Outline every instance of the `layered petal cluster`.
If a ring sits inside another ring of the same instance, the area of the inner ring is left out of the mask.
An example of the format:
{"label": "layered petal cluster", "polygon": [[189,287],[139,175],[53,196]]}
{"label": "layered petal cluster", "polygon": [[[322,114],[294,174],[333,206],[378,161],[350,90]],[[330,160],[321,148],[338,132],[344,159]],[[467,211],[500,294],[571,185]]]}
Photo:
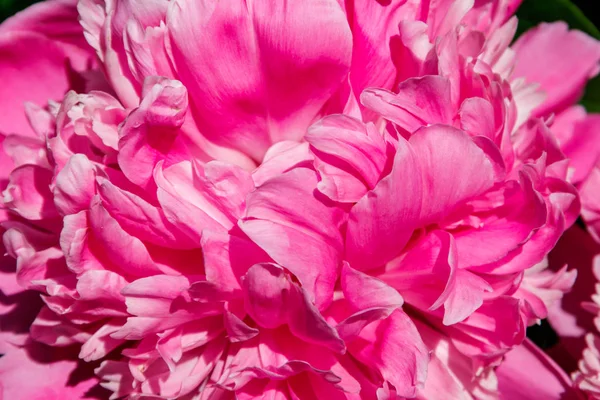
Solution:
{"label": "layered petal cluster", "polygon": [[[577,271],[547,268],[546,256],[580,214],[580,192],[593,174],[595,161],[581,156],[580,128],[594,136],[591,118],[572,106],[587,79],[597,72],[600,44],[560,23],[542,26],[509,47],[516,29],[515,1],[314,1],[81,0],[74,2],[55,0],[28,11],[49,24],[45,38],[70,56],[79,80],[59,85],[24,108],[29,126],[15,119],[3,126],[1,221],[4,248],[16,262],[16,273],[8,275],[38,301],[0,362],[0,376],[9,383],[44,371],[37,354],[52,345],[49,363],[57,386],[20,393],[11,385],[5,396],[81,396],[99,381],[111,398],[216,399],[402,399],[492,399],[515,395],[515,367],[522,359],[554,383],[548,392],[559,393],[571,382],[524,339],[527,326],[545,319],[573,284]],[[568,82],[527,67],[539,64],[530,52],[558,41],[566,48],[581,46],[589,56]],[[66,40],[50,22],[63,8],[82,22],[74,40]],[[76,65],[82,37],[89,45],[103,74],[92,64]],[[94,367],[96,372],[75,384],[64,379],[66,374]],[[26,13],[3,25],[16,31],[29,24]],[[14,71],[16,60],[2,62]],[[9,371],[10,360],[21,367]]]}

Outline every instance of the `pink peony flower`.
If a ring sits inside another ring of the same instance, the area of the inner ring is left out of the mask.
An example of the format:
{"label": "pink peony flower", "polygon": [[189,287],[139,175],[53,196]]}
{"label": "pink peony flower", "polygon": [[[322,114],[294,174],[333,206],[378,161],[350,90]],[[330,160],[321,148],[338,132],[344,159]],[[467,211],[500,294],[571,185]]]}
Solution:
{"label": "pink peony flower", "polygon": [[[112,398],[216,399],[269,397],[285,399],[350,398],[486,399],[516,393],[513,360],[522,357],[542,376],[552,375],[560,389],[569,383],[524,340],[526,326],[545,318],[573,284],[575,271],[546,269],[545,257],[580,214],[579,189],[593,167],[588,159],[571,163],[559,146],[547,113],[568,110],[587,78],[597,71],[600,44],[558,24],[546,25],[509,47],[516,28],[515,1],[396,1],[388,2],[319,0],[257,3],[178,0],[80,0],[77,8],[84,34],[107,80],[97,74],[93,63],[80,66],[79,85],[65,80],[26,108],[30,128],[16,120],[4,126],[2,165],[9,171],[3,188],[1,224],[5,249],[16,261],[16,281],[25,289],[42,293],[43,305],[25,335],[5,357],[20,366],[2,375],[11,396],[79,396],[100,380]],[[537,76],[550,101],[538,92],[527,49],[555,36],[587,46],[590,56],[567,85],[551,76]],[[16,379],[46,370],[27,355],[44,345],[56,347],[47,366],[56,384],[15,395]],[[61,50],[39,54],[39,61],[77,59],[82,32],[77,28],[77,41],[52,36],[75,20],[67,18],[64,26],[49,25],[44,39]],[[73,13],[74,4],[55,0],[32,9],[4,26],[29,26],[29,17],[50,21],[49,13]],[[64,376],[95,364],[96,377],[68,387]],[[17,61],[6,59],[0,66],[14,72]],[[562,137],[574,137],[569,124]],[[12,108],[23,99],[9,97]]]}

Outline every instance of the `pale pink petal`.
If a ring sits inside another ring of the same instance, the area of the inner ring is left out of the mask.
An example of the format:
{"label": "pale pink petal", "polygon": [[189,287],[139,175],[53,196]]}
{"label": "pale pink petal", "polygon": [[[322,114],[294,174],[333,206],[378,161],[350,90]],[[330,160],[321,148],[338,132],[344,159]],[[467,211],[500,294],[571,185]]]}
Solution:
{"label": "pale pink petal", "polygon": [[3,194],[3,203],[9,208],[16,212],[23,217],[32,220],[39,220],[58,216],[57,211],[52,201],[52,194],[50,189],[50,185],[52,180],[52,171],[48,169],[34,165],[24,165],[13,170],[10,175],[8,185]]}
{"label": "pale pink petal", "polygon": [[343,213],[332,204],[328,204],[327,199],[316,191],[317,179],[316,172],[301,167],[270,180],[249,194],[246,201],[247,211],[239,225],[243,231],[271,257],[279,264],[288,269],[297,277],[319,309],[330,302],[338,271],[341,266],[342,239],[339,227],[343,221]]}
{"label": "pale pink petal", "polygon": [[30,328],[30,335],[33,340],[52,346],[60,347],[84,343],[92,336],[80,327],[59,316],[45,305],[41,310]]}
{"label": "pale pink petal", "polygon": [[147,370],[143,371],[143,375],[146,379],[142,383],[140,387],[141,393],[154,397],[171,398],[177,398],[182,397],[194,390],[205,380],[212,370],[216,362],[220,357],[224,349],[225,344],[224,340],[216,340],[211,342],[201,349],[185,354],[172,371],[167,367],[166,363],[158,362],[154,362]]}
{"label": "pale pink petal", "polygon": [[127,233],[119,224],[108,212],[100,202],[96,202],[90,207],[89,218],[89,229],[100,248],[104,249],[104,256],[107,261],[117,266],[125,273],[140,276],[148,275],[159,271],[159,268],[152,258],[143,242],[138,238]]}
{"label": "pale pink petal", "polygon": [[[548,212],[544,201],[538,192],[533,188],[531,180],[522,174],[520,182],[510,181],[499,191],[505,204],[496,208],[494,212],[482,218],[479,226],[454,233],[459,256],[460,267],[471,267],[478,271],[487,272],[495,270],[502,273],[509,273],[519,271],[540,261],[544,254],[544,249],[548,250],[553,246],[552,240],[561,229],[555,230],[553,224],[548,231],[541,231],[535,242],[526,241],[547,222],[553,222],[548,219]],[[515,263],[508,263],[511,257],[515,257],[521,253],[527,259],[531,258],[533,262],[528,264],[528,261],[521,262],[515,259]],[[553,235],[548,238],[547,233]]]}
{"label": "pale pink petal", "polygon": [[541,398],[551,400],[573,400],[582,398],[572,386],[573,384],[565,372],[557,365],[540,349],[527,338],[523,343],[507,353],[502,363],[496,371],[498,378],[499,391],[502,399],[531,400]]}
{"label": "pale pink petal", "polygon": [[196,172],[193,165],[188,161],[184,161],[166,168],[160,162],[155,170],[154,177],[158,186],[158,199],[167,218],[187,233],[192,239],[197,240],[201,237],[202,230],[207,229],[215,231],[230,230],[241,216],[244,208],[246,196],[254,187],[251,175],[237,166],[216,161],[211,162],[201,167],[197,167],[200,171]]}
{"label": "pale pink petal", "polygon": [[345,263],[342,269],[341,276],[341,285],[346,299],[355,310],[362,310],[375,307],[401,307],[404,301],[401,295],[396,290],[380,280],[360,272],[352,268],[346,263]]}
{"label": "pale pink petal", "polygon": [[[557,115],[555,120],[551,127],[553,133],[555,133],[561,149],[565,156],[570,159],[569,166],[575,170],[569,181],[577,185],[585,180],[590,173],[600,157],[600,149],[597,144],[600,142],[600,116],[596,114],[586,115],[585,110],[578,106],[574,106],[564,111]],[[596,147],[591,148],[592,144]]]}
{"label": "pale pink petal", "polygon": [[408,303],[424,312],[434,311],[444,305],[443,325],[452,325],[465,319],[482,305],[485,292],[491,291],[491,287],[486,281],[468,271],[459,269],[457,259],[457,250],[452,235],[442,231],[434,231],[417,242],[403,255],[389,263],[380,278],[400,292]]}
{"label": "pale pink petal", "polygon": [[127,311],[134,316],[129,318],[124,326],[111,336],[114,338],[131,340],[140,339],[151,333],[158,333],[204,317],[222,314],[224,305],[217,303],[197,303],[185,298],[185,294],[190,285],[188,279],[182,276],[155,275],[150,277],[137,280],[125,287],[122,292],[126,299]]}
{"label": "pale pink petal", "polygon": [[54,202],[59,212],[63,215],[75,214],[83,210],[89,209],[92,199],[96,193],[96,176],[103,174],[94,166],[86,156],[82,154],[74,154],[69,160],[62,170],[57,174],[53,190]]}
{"label": "pale pink petal", "polygon": [[252,177],[256,186],[260,186],[270,179],[276,177],[297,167],[304,165],[311,165],[313,160],[313,156],[309,149],[308,143],[300,143],[293,141],[282,141],[274,144],[268,149],[261,164],[252,172]]}
{"label": "pale pink petal", "polygon": [[481,307],[462,322],[443,328],[460,352],[470,357],[479,356],[496,356],[518,344],[524,339],[525,329],[519,310],[519,300],[509,296],[501,296],[491,300],[484,301]]}
{"label": "pale pink petal", "polygon": [[[224,293],[235,292],[241,290],[240,279],[248,270],[251,266],[260,262],[269,261],[269,258],[263,250],[246,238],[231,236],[225,233],[221,233],[205,230],[202,236],[201,244],[204,254],[204,267],[206,275],[206,280]],[[194,288],[195,284],[189,289],[193,296],[200,297],[204,295]],[[202,289],[200,284],[196,289]]]}
{"label": "pale pink petal", "polygon": [[119,224],[122,228],[139,239],[160,246],[168,247],[172,249],[187,249],[196,248],[200,245],[191,239],[167,219],[162,209],[147,202],[143,199],[114,185],[108,179],[98,178],[98,192],[104,207]]}
{"label": "pale pink petal", "polygon": [[[161,76],[174,77],[178,75],[173,69],[168,48],[168,31],[162,20],[159,26],[154,26],[142,25],[134,19],[131,19],[127,22],[123,36],[125,51],[127,55],[127,62],[134,79],[139,82],[144,82],[145,77],[154,76]],[[165,1],[160,0],[158,3],[166,4]]]}
{"label": "pale pink petal", "polygon": [[134,183],[143,187],[153,187],[152,176],[155,165],[161,160],[165,160],[166,168],[170,165],[189,158],[184,145],[178,137],[179,131],[183,123],[187,110],[187,90],[180,82],[165,79],[156,83],[150,80],[146,82],[145,92],[139,108],[129,115],[119,132],[119,153],[118,157],[119,165],[126,176]]}
{"label": "pale pink petal", "polygon": [[387,163],[387,147],[383,137],[372,124],[366,125],[355,119],[343,116],[331,116],[323,119],[311,126],[305,138],[310,144],[310,148],[315,157],[315,165],[320,174],[321,179],[317,186],[320,191],[334,201],[347,202],[357,202],[368,190],[372,190],[378,181]]}
{"label": "pale pink petal", "polygon": [[[582,93],[585,83],[598,72],[598,63],[600,59],[600,43],[582,32],[574,30],[569,31],[567,24],[561,21],[549,24],[544,23],[522,35],[513,46],[516,53],[516,64],[513,73],[514,78],[525,77],[528,81],[539,83],[547,96],[543,104],[535,109],[535,116],[541,116],[560,111],[575,102]],[[552,68],[545,67],[552,64]]]}
{"label": "pale pink petal", "polygon": [[4,152],[12,159],[15,168],[16,167],[27,164],[32,164],[47,168],[51,168],[50,167],[45,149],[45,143],[40,139],[32,137],[17,135],[8,135],[2,143]]}
{"label": "pale pink petal", "polygon": [[107,356],[107,354],[125,342],[120,339],[115,339],[109,336],[118,330],[124,322],[123,320],[116,320],[118,321],[104,322],[103,324],[81,347],[79,358],[87,362],[98,360]]}

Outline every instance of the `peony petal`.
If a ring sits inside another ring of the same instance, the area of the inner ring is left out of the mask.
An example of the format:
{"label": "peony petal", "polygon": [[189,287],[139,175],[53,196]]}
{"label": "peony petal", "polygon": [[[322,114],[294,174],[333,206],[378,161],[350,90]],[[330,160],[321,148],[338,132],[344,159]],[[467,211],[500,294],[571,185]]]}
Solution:
{"label": "peony petal", "polygon": [[[70,56],[72,50],[68,49],[59,42],[52,39],[37,31],[39,21],[32,21],[25,31],[20,27],[13,30],[9,28],[0,30],[0,74],[7,79],[1,90],[2,105],[0,115],[0,125],[3,132],[9,134],[15,133],[27,136],[32,136],[33,132],[26,118],[23,105],[27,101],[39,104],[46,104],[48,100],[60,100],[70,88],[71,84],[70,79],[73,72],[69,65],[75,58],[82,57],[87,51],[81,49],[73,52],[73,60]],[[82,34],[77,22],[74,12],[71,21],[62,21],[63,27],[68,33],[64,36],[77,36]],[[60,13],[64,6],[59,6],[54,9]],[[36,11],[25,11],[30,14]],[[92,55],[88,53],[90,60]]]}
{"label": "peony petal", "polygon": [[119,132],[119,147],[118,162],[124,174],[134,183],[143,187],[153,188],[152,173],[156,164],[162,160],[166,161],[167,166],[189,158],[182,142],[177,137],[184,120],[187,110],[187,90],[180,82],[165,79],[156,83],[151,80],[146,81],[145,95],[139,107],[129,115]]}
{"label": "peony petal", "polygon": [[48,169],[34,165],[24,165],[13,170],[10,175],[8,185],[3,194],[3,203],[8,207],[26,219],[35,220],[57,217],[57,211],[52,201],[52,194],[50,189],[50,185],[52,180],[52,171]]}
{"label": "peony petal", "polygon": [[[252,8],[240,3],[224,5],[217,2],[200,2],[181,0],[172,3],[167,18],[173,52],[174,63],[183,83],[188,87],[194,116],[200,132],[213,142],[236,149],[259,162],[271,143],[285,139],[300,139],[325,103],[336,90],[348,72],[351,55],[351,35],[341,7],[336,0],[316,1],[289,1],[284,4],[253,3]],[[215,70],[214,65],[227,66]]]}
{"label": "peony petal", "polygon": [[415,397],[416,389],[424,384],[427,371],[428,353],[415,326],[407,315],[402,310],[396,310],[387,319],[370,324],[362,331],[357,340],[350,343],[348,349],[351,354],[363,363],[379,370],[382,375],[383,379],[394,385],[399,396],[408,397]]}
{"label": "peony petal", "polygon": [[86,156],[82,154],[74,154],[69,160],[62,170],[57,174],[55,184],[53,191],[54,197],[54,202],[59,212],[63,215],[75,214],[83,210],[89,209],[93,198],[96,193],[96,176],[103,174],[94,166]]}
{"label": "peony petal", "polygon": [[398,145],[392,170],[389,175],[382,179],[373,190],[367,193],[352,209],[349,217],[346,240],[346,259],[355,269],[364,270],[380,266],[398,254],[408,241],[414,230],[418,225],[422,198],[422,188],[421,171],[416,156],[408,143],[401,140]]}
{"label": "peony petal", "polygon": [[464,132],[448,126],[434,125],[421,129],[411,136],[409,141],[420,164],[424,175],[424,182],[423,205],[421,211],[422,224],[439,221],[450,214],[457,207],[463,203],[491,188],[495,180],[495,173],[493,165],[488,157]]}
{"label": "peony petal", "polygon": [[310,149],[315,156],[315,164],[320,173],[321,180],[317,186],[320,191],[334,201],[347,202],[357,202],[368,190],[372,190],[378,181],[387,163],[386,144],[382,136],[372,124],[365,125],[359,121],[345,116],[331,116],[323,119],[311,126],[305,138],[311,145]]}
{"label": "peony petal", "polygon": [[125,230],[139,239],[156,245],[176,249],[189,249],[199,247],[198,243],[194,241],[185,234],[175,225],[168,221],[162,209],[154,206],[134,194],[119,188],[106,179],[98,178],[98,193],[106,210],[119,224]]}
{"label": "peony petal", "polygon": [[[553,112],[558,112],[575,102],[581,95],[586,82],[598,72],[598,63],[600,59],[600,43],[582,32],[574,30],[569,31],[567,24],[561,21],[553,23],[543,23],[521,36],[512,47],[516,54],[517,61],[513,73],[514,78],[524,77],[530,82],[538,82],[546,93],[547,97],[543,104],[535,109],[534,116],[543,116]],[[545,68],[550,64],[554,68]]]}
{"label": "peony petal", "polygon": [[401,307],[404,301],[401,295],[393,288],[389,286],[384,282],[351,268],[345,261],[341,273],[341,284],[345,299],[349,301],[353,309],[358,310],[362,310],[377,307],[393,307],[391,308]]}
{"label": "peony petal", "polygon": [[341,265],[342,240],[339,227],[343,221],[343,213],[325,199],[321,200],[316,191],[317,178],[315,172],[304,168],[297,168],[267,182],[248,195],[246,202],[246,214],[239,223],[240,228],[275,261],[292,272],[300,281],[303,287],[310,295],[319,309],[330,303],[337,272]]}
{"label": "peony petal", "polygon": [[[22,348],[14,348],[0,359],[0,370],[1,392],[4,399],[25,400],[36,400],[57,398],[66,399],[84,398],[99,381],[93,374],[92,367],[78,362],[76,355],[70,350],[50,347],[36,342],[31,342]],[[108,392],[100,391],[95,391],[97,395],[108,396]],[[42,375],[45,379],[39,379]]]}
{"label": "peony petal", "polygon": [[325,346],[336,352],[345,352],[345,346],[335,329],[328,324],[308,298],[305,291],[292,282],[283,269],[275,264],[268,264],[264,263],[253,265],[243,279],[245,311],[261,326],[268,329],[274,329],[284,324],[288,324],[290,331],[297,337],[309,343]]}
{"label": "peony petal", "polygon": [[440,76],[427,76],[419,78],[413,78],[400,83],[397,94],[380,89],[367,89],[361,95],[361,102],[368,108],[376,112],[388,120],[396,124],[409,133],[413,133],[422,126],[433,124],[451,124],[455,112],[452,108],[450,85],[448,79]]}
{"label": "peony petal", "polygon": [[[561,368],[557,365],[542,351],[527,338],[523,343],[507,353],[503,362],[496,371],[498,378],[498,389],[503,399],[532,400],[538,398],[542,398],[550,400],[573,400],[582,398],[572,387],[573,383]],[[530,371],[526,374],[522,374],[524,370]]]}

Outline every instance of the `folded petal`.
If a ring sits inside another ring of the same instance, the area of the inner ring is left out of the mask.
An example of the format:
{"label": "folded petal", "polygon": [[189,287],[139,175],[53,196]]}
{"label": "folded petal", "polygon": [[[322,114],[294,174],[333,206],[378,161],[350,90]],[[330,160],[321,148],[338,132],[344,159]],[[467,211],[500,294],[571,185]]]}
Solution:
{"label": "folded petal", "polygon": [[[600,43],[582,32],[574,30],[569,30],[567,24],[561,21],[553,23],[543,23],[521,36],[512,47],[516,54],[516,63],[513,73],[514,78],[525,77],[528,81],[539,83],[547,96],[543,104],[535,109],[534,116],[543,116],[553,112],[558,112],[575,102],[581,95],[587,80],[594,76],[598,71],[598,63],[600,59]],[[554,68],[545,68],[550,64]]]}
{"label": "folded petal", "polygon": [[252,266],[243,278],[244,300],[246,312],[261,326],[268,329],[274,329],[284,324],[288,325],[291,332],[297,337],[309,343],[327,347],[336,352],[345,352],[345,346],[335,329],[327,323],[323,317],[310,301],[305,291],[296,284],[292,282],[289,275],[280,267],[275,264],[269,264],[263,263]]}
{"label": "folded petal", "polygon": [[357,340],[348,344],[348,349],[351,354],[363,363],[379,370],[383,378],[394,386],[399,396],[408,397],[414,397],[418,388],[424,384],[427,372],[428,352],[415,326],[407,315],[402,310],[396,310],[385,320],[374,322],[363,329]]}
{"label": "folded petal", "polygon": [[246,194],[255,187],[251,175],[237,166],[216,161],[208,163],[201,167],[197,167],[200,171],[196,172],[191,162],[183,161],[163,169],[163,164],[159,163],[154,172],[154,177],[158,186],[158,199],[167,218],[185,232],[194,240],[198,241],[204,228],[215,231],[230,230],[241,216],[244,207]]}
{"label": "folded petal", "polygon": [[50,189],[50,185],[52,180],[52,171],[42,167],[28,164],[20,167],[11,172],[8,185],[3,194],[3,203],[8,207],[23,217],[32,220],[39,220],[58,216],[57,211],[52,201],[52,194]]}
{"label": "folded petal", "polygon": [[59,212],[63,215],[75,214],[83,210],[89,209],[92,199],[96,193],[96,176],[103,175],[101,171],[83,154],[76,154],[69,158],[67,163],[56,176],[55,184],[53,190],[54,198],[54,202]]}
{"label": "folded petal", "polygon": [[119,224],[125,230],[139,239],[156,245],[176,249],[189,249],[199,247],[198,243],[194,241],[185,234],[175,225],[168,221],[162,209],[153,205],[136,195],[119,188],[106,179],[98,178],[98,193],[106,210]]}
{"label": "folded petal", "polygon": [[[228,235],[230,234],[205,230],[202,235],[201,244],[204,253],[204,266],[206,277],[206,281],[215,287],[222,293],[228,293],[241,291],[240,280],[252,265],[262,262],[267,262],[270,258],[263,250],[246,238]],[[202,293],[198,291],[202,289],[202,285],[193,284],[190,289],[195,297],[203,297]]]}
{"label": "folded petal", "polygon": [[422,199],[422,188],[421,170],[416,155],[409,144],[401,139],[396,150],[393,167],[389,175],[385,177],[352,208],[349,217],[346,240],[346,260],[356,269],[363,270],[380,266],[398,254],[411,237],[414,229],[418,226]]}
{"label": "folded petal", "polygon": [[368,87],[377,87],[391,90],[396,78],[397,72],[393,61],[395,37],[398,33],[398,24],[403,20],[412,20],[416,18],[417,10],[411,3],[399,0],[384,2],[374,2],[366,0],[353,0],[346,4],[348,19],[353,29],[353,46],[351,76],[351,82],[354,92],[359,94]]}
{"label": "folded petal", "polygon": [[410,134],[422,126],[432,124],[451,124],[455,112],[452,108],[450,83],[447,78],[440,76],[425,76],[420,78],[410,78],[399,85],[397,94],[380,89],[367,89],[361,95],[361,102],[368,108],[376,112],[388,120],[393,122]]}
{"label": "folded petal", "polygon": [[292,272],[299,280],[319,309],[330,302],[334,285],[337,278],[337,272],[341,266],[342,238],[339,228],[343,220],[343,213],[316,191],[317,179],[316,172],[303,168],[297,168],[265,183],[247,196],[245,217],[239,222],[239,227],[275,261]]}
{"label": "folded petal", "polygon": [[463,203],[484,192],[493,186],[495,179],[495,170],[492,162],[483,150],[475,144],[471,138],[462,131],[448,126],[434,125],[421,129],[411,136],[409,141],[421,166],[423,175],[423,203],[421,211],[422,224],[441,220]]}
{"label": "folded petal", "polygon": [[353,269],[346,262],[342,268],[341,279],[341,283],[345,298],[355,310],[362,310],[375,307],[401,307],[404,301],[401,295],[393,288],[388,286],[385,282]]}
{"label": "folded petal", "polygon": [[350,117],[336,115],[324,118],[311,126],[305,138],[310,144],[310,148],[315,157],[315,164],[320,173],[321,180],[317,186],[320,191],[334,201],[347,202],[357,202],[368,190],[372,190],[378,181],[387,163],[386,144],[382,136],[372,124],[364,124]]}
{"label": "folded petal", "polygon": [[153,187],[152,176],[155,165],[160,161],[165,159],[165,167],[188,158],[186,150],[178,135],[187,111],[187,90],[180,82],[165,79],[155,83],[151,80],[146,81],[145,94],[139,107],[128,116],[119,132],[119,147],[118,162],[122,170],[129,180],[143,187]]}
{"label": "folded petal", "polygon": [[240,2],[225,5],[218,2],[200,2],[182,0],[171,3],[166,23],[170,33],[174,63],[183,83],[188,87],[193,113],[200,132],[211,141],[241,151],[259,162],[271,143],[285,139],[301,139],[310,123],[315,120],[324,104],[336,90],[348,73],[351,56],[351,34],[342,9],[337,1],[289,1],[284,4],[266,3],[253,3],[251,7]]}

